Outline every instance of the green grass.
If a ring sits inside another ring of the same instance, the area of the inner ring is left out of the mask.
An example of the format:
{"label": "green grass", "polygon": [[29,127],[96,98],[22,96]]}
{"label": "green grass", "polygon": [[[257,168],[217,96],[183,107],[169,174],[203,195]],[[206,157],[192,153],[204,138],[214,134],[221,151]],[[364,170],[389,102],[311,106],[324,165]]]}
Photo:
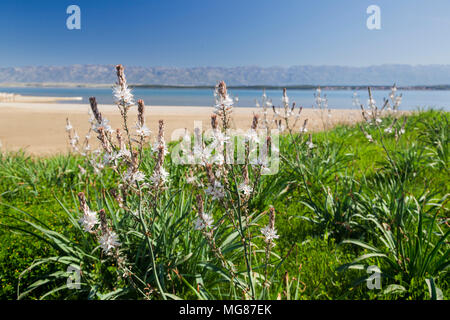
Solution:
{"label": "green grass", "polygon": [[[449,259],[448,225],[449,221],[448,146],[448,113],[433,110],[417,112],[408,118],[405,134],[397,142],[392,137],[384,140],[389,158],[382,145],[368,143],[358,127],[340,126],[329,131],[313,134],[315,147],[312,151],[302,150],[299,160],[294,159],[295,151],[287,136],[281,138],[281,154],[286,156],[277,175],[263,177],[260,196],[252,202],[253,209],[262,212],[271,204],[277,211],[276,227],[280,236],[274,249],[276,254],[287,259],[276,272],[272,283],[275,289],[270,298],[293,299],[430,299],[425,279],[432,279],[447,300],[450,294],[448,271]],[[60,255],[60,249],[51,242],[35,237],[42,234],[25,221],[40,220],[47,228],[58,232],[85,249],[90,245],[69,220],[70,215],[78,215],[77,193],[81,191],[91,194],[93,199],[100,199],[102,192],[113,185],[114,174],[87,179],[81,176],[77,167],[84,160],[73,156],[58,156],[47,158],[31,158],[21,153],[0,155],[0,299],[16,299],[19,280],[21,294],[38,279],[49,279],[48,275],[60,271],[58,265],[49,261],[20,276],[37,259]],[[126,287],[124,280],[117,279],[115,262],[86,258],[92,283],[97,281],[100,287],[99,292],[109,292]],[[196,256],[179,265],[179,272],[185,275],[185,281],[173,281],[171,290],[181,298],[199,298],[189,287],[196,282],[187,275],[196,273]],[[383,290],[368,290],[365,284],[365,267],[376,264],[382,271]],[[174,216],[183,216],[190,211],[190,189],[183,187],[178,195],[180,204],[167,205]],[[192,234],[192,243],[177,243],[174,247],[158,253],[169,260],[181,251],[196,250],[196,245],[202,241],[200,236]],[[215,273],[204,272],[203,282],[215,297],[225,297]],[[89,298],[85,293],[61,289],[48,295],[47,299],[78,298]],[[29,293],[27,298],[36,299],[62,284],[50,282]],[[178,183],[188,167],[171,168],[171,175]],[[164,241],[179,242],[170,229],[166,231]],[[185,224],[174,221],[166,222],[186,233]],[[93,208],[108,206],[108,200],[97,200]],[[373,128],[370,133],[375,139],[379,133]],[[390,286],[401,290],[384,292]],[[204,253],[197,253],[199,260]]]}

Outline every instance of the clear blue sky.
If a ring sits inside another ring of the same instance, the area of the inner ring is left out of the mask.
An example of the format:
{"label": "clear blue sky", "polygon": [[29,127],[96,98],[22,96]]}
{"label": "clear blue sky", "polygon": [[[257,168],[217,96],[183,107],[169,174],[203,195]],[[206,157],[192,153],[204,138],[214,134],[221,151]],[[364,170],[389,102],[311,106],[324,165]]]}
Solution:
{"label": "clear blue sky", "polygon": [[[162,1],[142,0],[117,1],[113,0],[53,0],[1,0],[0,5],[0,66],[59,65],[82,64],[121,64],[137,66],[177,66],[181,67],[198,66],[246,66],[337,65],[360,66],[384,64],[450,64],[450,0],[293,0],[287,1],[253,0],[166,0]],[[370,31],[366,27],[366,9],[371,3],[381,7],[381,30]],[[67,30],[66,25],[66,9],[71,3],[81,7],[81,30]]]}

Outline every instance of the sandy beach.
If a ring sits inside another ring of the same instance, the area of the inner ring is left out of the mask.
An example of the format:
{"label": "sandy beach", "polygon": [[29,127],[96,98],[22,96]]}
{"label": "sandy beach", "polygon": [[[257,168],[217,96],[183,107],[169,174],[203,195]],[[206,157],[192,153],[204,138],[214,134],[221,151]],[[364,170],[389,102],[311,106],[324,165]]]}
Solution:
{"label": "sandy beach", "polygon": [[[82,139],[88,131],[89,125],[88,104],[81,104],[2,102],[0,106],[0,142],[2,151],[16,151],[21,149],[27,152],[27,154],[45,156],[60,153],[67,153],[69,149],[67,135],[65,131],[66,118],[68,118]],[[203,130],[210,128],[210,117],[213,107],[161,106],[147,106],[146,111],[146,122],[153,133],[157,132],[158,120],[165,120],[166,137],[169,141],[173,130],[187,128],[192,134],[194,126],[194,121],[202,121]],[[250,127],[253,115],[260,110],[256,108],[234,108],[233,113],[233,127],[246,130]],[[330,123],[334,124],[343,123],[350,123],[360,120],[361,116],[357,109],[349,110],[336,109],[331,111]],[[323,126],[319,110],[304,109],[297,126],[302,125],[304,119],[309,118],[308,131],[321,130]],[[110,120],[113,128],[121,128],[121,118],[117,107],[113,105],[99,105],[100,110],[104,116]],[[130,123],[133,127],[136,120],[136,108],[131,108],[130,113]],[[92,135],[91,142],[95,141],[96,136]],[[269,116],[273,115],[270,109]]]}

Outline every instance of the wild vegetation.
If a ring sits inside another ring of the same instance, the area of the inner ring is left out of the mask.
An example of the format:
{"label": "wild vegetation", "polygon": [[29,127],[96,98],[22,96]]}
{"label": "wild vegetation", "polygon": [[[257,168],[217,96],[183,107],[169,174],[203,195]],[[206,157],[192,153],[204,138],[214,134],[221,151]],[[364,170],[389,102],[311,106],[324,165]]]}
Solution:
{"label": "wild vegetation", "polygon": [[[69,155],[35,159],[22,153],[3,153],[0,157],[0,251],[1,299],[369,299],[446,299],[449,295],[449,210],[448,201],[449,151],[448,112],[430,110],[403,114],[398,111],[401,100],[394,85],[390,98],[379,109],[368,90],[369,99],[366,107],[356,101],[366,121],[354,126],[327,127],[329,112],[326,98],[319,89],[316,96],[316,106],[326,130],[308,134],[308,120],[302,118],[302,109],[291,103],[284,89],[281,107],[275,107],[264,94],[252,122],[243,134],[233,135],[231,121],[234,101],[222,81],[215,88],[215,108],[209,132],[196,131],[166,145],[162,119],[157,134],[152,134],[146,125],[144,101],[135,102],[119,64],[114,94],[123,122],[123,128],[113,130],[98,108],[96,98],[90,98],[92,128],[82,140],[68,120],[66,127],[73,152]],[[128,111],[137,106],[139,116],[133,126]],[[91,135],[100,142],[100,149],[91,150]],[[367,286],[378,273],[381,287]]]}

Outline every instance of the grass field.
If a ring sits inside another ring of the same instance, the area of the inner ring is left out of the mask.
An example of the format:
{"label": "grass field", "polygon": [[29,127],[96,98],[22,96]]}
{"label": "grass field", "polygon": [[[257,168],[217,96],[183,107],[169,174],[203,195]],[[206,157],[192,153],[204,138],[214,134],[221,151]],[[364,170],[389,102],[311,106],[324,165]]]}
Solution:
{"label": "grass field", "polygon": [[[448,112],[428,110],[415,112],[402,119],[391,114],[372,124],[338,127],[310,135],[287,130],[279,136],[279,172],[272,175],[262,175],[262,164],[210,164],[180,165],[173,162],[174,143],[169,144],[167,155],[163,139],[163,123],[154,148],[148,148],[144,138],[132,140],[125,134],[108,133],[98,116],[93,125],[104,147],[103,154],[57,156],[46,158],[32,158],[20,153],[3,153],[0,157],[0,299],[324,299],[447,299],[450,293],[448,271],[449,264],[448,145]],[[211,121],[218,134],[228,125],[225,107]],[[73,270],[81,270],[78,289],[67,288]],[[247,139],[243,144],[247,156],[251,151]],[[370,277],[380,274],[380,286]],[[99,169],[99,156],[105,168]]]}

